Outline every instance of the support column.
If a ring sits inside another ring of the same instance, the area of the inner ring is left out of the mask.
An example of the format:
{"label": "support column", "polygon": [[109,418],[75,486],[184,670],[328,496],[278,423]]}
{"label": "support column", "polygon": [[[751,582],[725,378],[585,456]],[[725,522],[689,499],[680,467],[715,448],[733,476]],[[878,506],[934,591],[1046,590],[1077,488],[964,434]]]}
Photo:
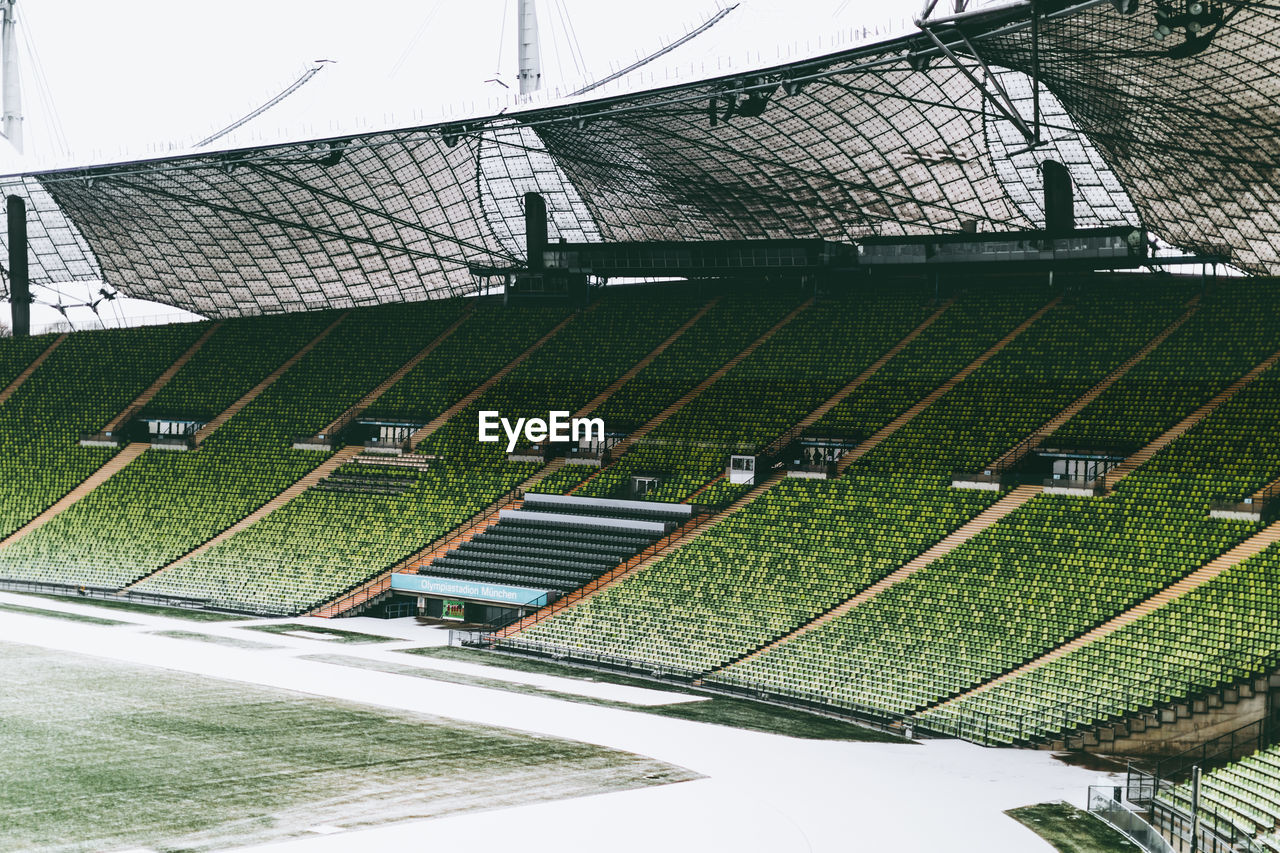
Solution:
{"label": "support column", "polygon": [[543,252],[548,246],[548,229],[546,203],[542,195],[535,192],[526,192],[524,196],[524,207],[527,262],[531,273],[543,270]]}
{"label": "support column", "polygon": [[25,200],[16,194],[7,197],[7,227],[9,256],[8,261],[11,305],[12,309],[12,330],[14,338],[30,336],[30,311],[31,297],[28,266],[28,247]]}

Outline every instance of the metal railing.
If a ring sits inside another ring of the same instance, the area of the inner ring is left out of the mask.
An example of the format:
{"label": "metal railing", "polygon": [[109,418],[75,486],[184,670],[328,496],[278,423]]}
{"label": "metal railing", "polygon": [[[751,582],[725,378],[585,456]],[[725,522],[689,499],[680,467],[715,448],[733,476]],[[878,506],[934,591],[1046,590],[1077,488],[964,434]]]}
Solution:
{"label": "metal railing", "polygon": [[334,615],[343,614],[390,590],[392,581],[390,576],[395,572],[389,571],[358,585],[353,589],[322,605],[313,609],[311,613],[319,615],[329,611]]}
{"label": "metal railing", "polygon": [[287,616],[292,614],[287,611],[260,607],[238,602],[229,602],[156,593],[124,591],[114,587],[103,587],[52,582],[0,578],[0,589],[16,592],[26,592],[72,598],[82,598],[113,601],[125,601],[133,603],[174,608],[251,615]]}
{"label": "metal railing", "polygon": [[1273,732],[1270,718],[1263,717],[1220,736],[1213,738],[1182,753],[1159,760],[1151,769],[1152,774],[1162,779],[1175,780],[1182,779],[1194,767],[1198,766],[1203,770],[1221,767],[1267,746],[1273,742]]}
{"label": "metal railing", "polygon": [[1146,823],[1158,831],[1168,846],[1161,851],[1211,853],[1265,853],[1264,849],[1253,839],[1252,834],[1212,807],[1201,802],[1193,817],[1191,810],[1164,794],[1178,787],[1174,782],[1143,770],[1129,766],[1126,776],[1125,791],[1128,800],[1140,808]]}
{"label": "metal railing", "polygon": [[1123,801],[1116,796],[1116,792],[1124,789],[1118,787],[1091,786],[1088,790],[1088,812],[1100,819],[1122,834],[1140,848],[1148,853],[1175,853],[1174,849],[1158,830],[1144,819],[1142,814],[1126,807]]}
{"label": "metal railing", "polygon": [[500,638],[487,631],[451,631],[451,642],[455,639],[462,645],[516,653],[627,674],[663,682],[689,684],[704,692],[735,697],[742,697],[839,719],[880,730],[911,737],[912,721],[906,717],[853,703],[840,703],[815,693],[766,689],[756,685],[740,685],[728,679],[704,676],[704,671],[621,656],[516,637]]}

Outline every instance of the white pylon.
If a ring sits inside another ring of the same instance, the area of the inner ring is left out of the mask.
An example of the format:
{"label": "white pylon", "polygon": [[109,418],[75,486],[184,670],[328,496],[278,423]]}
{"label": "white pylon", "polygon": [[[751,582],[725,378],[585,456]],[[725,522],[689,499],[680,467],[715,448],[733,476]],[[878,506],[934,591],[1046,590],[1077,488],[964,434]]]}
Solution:
{"label": "white pylon", "polygon": [[519,94],[523,97],[539,90],[541,83],[541,61],[536,12],[534,0],[518,0],[518,68]]}
{"label": "white pylon", "polygon": [[0,131],[20,154],[23,150],[23,140],[21,92],[15,11],[16,0],[0,0],[0,11],[4,15],[0,27],[0,62],[3,76],[2,89],[0,96]]}

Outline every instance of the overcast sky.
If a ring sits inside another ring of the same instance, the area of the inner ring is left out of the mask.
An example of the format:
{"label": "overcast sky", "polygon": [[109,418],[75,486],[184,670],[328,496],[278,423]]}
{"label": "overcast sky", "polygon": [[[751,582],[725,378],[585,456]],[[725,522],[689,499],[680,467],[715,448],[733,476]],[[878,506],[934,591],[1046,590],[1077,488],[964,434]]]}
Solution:
{"label": "overcast sky", "polygon": [[[22,57],[25,156],[19,158],[0,141],[0,173],[134,159],[182,150],[267,102],[321,58],[332,61],[297,93],[218,144],[220,148],[440,121],[448,115],[490,114],[507,105],[516,85],[516,0],[367,0],[358,4],[324,0],[285,0],[221,5],[174,0],[19,0],[17,7]],[[900,32],[921,5],[919,0],[741,0],[740,5],[696,40],[662,57],[628,82],[630,88],[766,65],[791,57],[821,54],[871,35]],[[546,97],[573,90],[586,79],[600,79],[679,38],[731,4],[733,0],[650,0],[641,4],[592,0],[537,0]],[[57,319],[52,311],[36,310],[33,325]],[[171,310],[149,304],[130,308],[135,314]]]}

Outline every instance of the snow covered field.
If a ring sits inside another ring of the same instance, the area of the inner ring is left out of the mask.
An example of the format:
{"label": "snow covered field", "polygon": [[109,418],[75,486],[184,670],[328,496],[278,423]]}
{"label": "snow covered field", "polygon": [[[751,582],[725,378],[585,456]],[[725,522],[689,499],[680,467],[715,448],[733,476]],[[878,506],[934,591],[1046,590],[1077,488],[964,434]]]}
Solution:
{"label": "snow covered field", "polygon": [[[524,851],[714,851],[967,851],[1032,853],[1053,848],[1002,812],[1013,807],[1060,799],[1079,804],[1098,773],[1064,765],[1045,752],[986,749],[953,740],[905,744],[800,739],[641,713],[643,707],[700,700],[689,695],[405,654],[401,650],[445,642],[446,631],[420,627],[411,620],[273,620],[278,623],[370,633],[382,639],[366,643],[339,643],[287,627],[273,634],[249,627],[271,622],[199,622],[0,592],[0,641],[50,652],[92,656],[126,667],[157,667],[217,686],[293,691],[330,702],[334,715],[380,710],[394,721],[416,713],[460,722],[463,729],[494,726],[624,752],[598,777],[599,793],[584,798],[582,788],[523,792],[550,801],[511,805],[510,797],[485,795],[483,773],[457,775],[452,786],[476,789],[467,812],[422,820],[402,819],[413,811],[388,807],[379,826],[380,811],[353,801],[348,813],[317,802],[314,823],[307,823],[305,803],[292,805],[295,837],[241,849],[295,851],[302,853],[450,845],[469,848],[509,838]],[[413,675],[405,667],[511,683],[519,692]],[[371,668],[329,662],[334,654],[368,663]],[[127,624],[96,624],[79,616],[103,617]],[[9,608],[16,606],[65,614],[63,618]],[[0,827],[0,849],[15,849]],[[84,680],[86,697],[95,689],[92,678]],[[653,772],[671,777],[636,781]],[[695,780],[654,786],[675,777]],[[8,796],[0,790],[0,812]]]}

